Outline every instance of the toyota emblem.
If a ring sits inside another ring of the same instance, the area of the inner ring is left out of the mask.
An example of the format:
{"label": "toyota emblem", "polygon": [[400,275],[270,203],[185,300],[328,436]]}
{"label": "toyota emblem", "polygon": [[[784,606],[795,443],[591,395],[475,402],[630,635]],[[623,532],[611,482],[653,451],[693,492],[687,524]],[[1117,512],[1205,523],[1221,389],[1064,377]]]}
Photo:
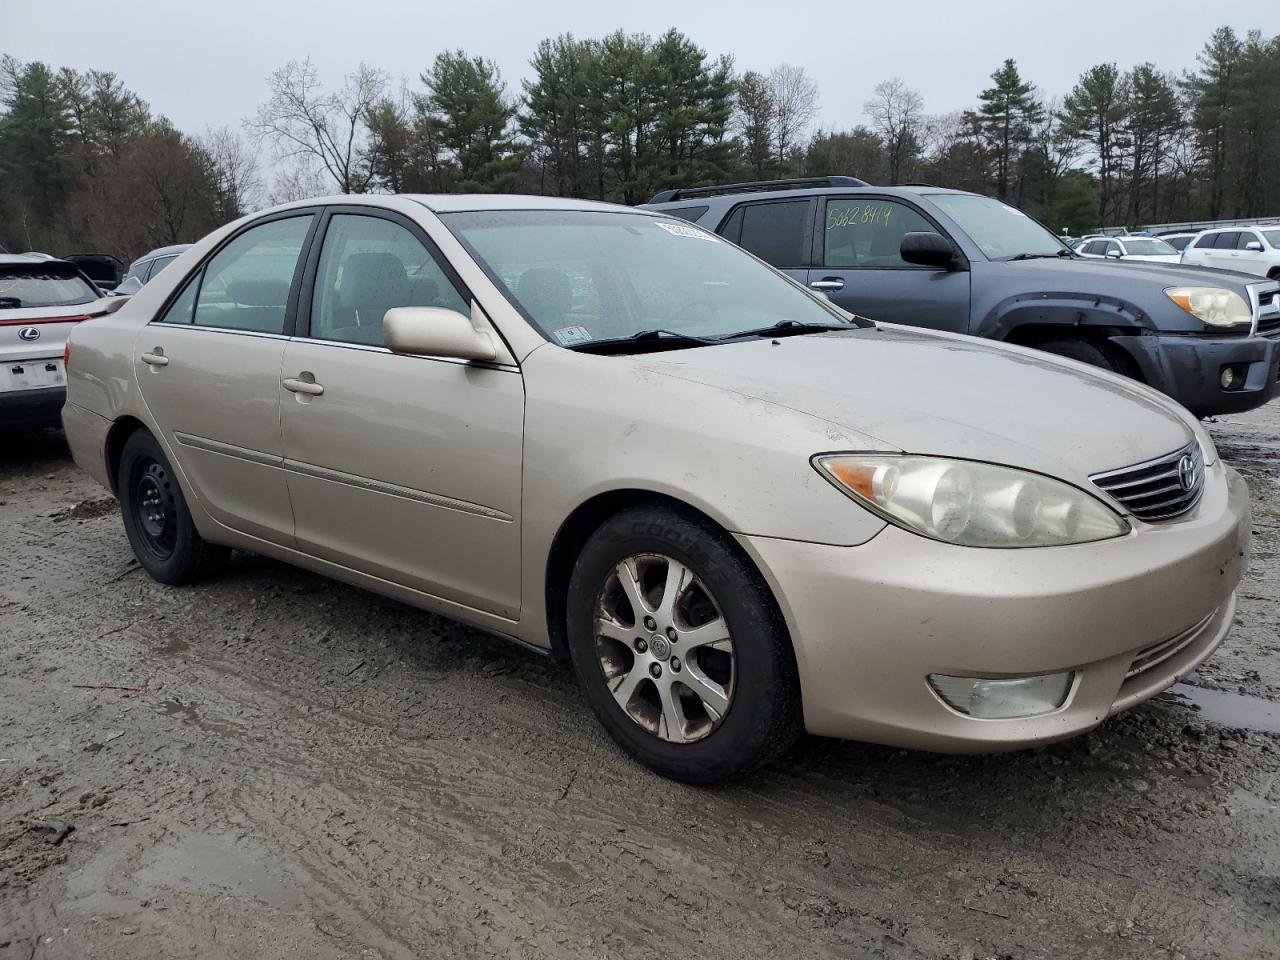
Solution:
{"label": "toyota emblem", "polygon": [[1185,454],[1179,461],[1177,470],[1179,483],[1184,491],[1189,491],[1193,488],[1195,481],[1195,464],[1193,459],[1190,454]]}
{"label": "toyota emblem", "polygon": [[20,329],[18,335],[24,341],[34,341],[40,338],[41,334],[40,330],[36,327],[32,326],[28,326]]}

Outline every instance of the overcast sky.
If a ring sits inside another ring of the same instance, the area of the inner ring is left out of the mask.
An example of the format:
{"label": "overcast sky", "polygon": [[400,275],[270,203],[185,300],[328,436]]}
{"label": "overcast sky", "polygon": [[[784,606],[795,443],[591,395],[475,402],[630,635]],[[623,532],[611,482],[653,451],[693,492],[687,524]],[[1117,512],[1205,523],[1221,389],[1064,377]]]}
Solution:
{"label": "overcast sky", "polygon": [[0,52],[57,65],[110,70],[187,133],[241,122],[265,96],[265,76],[289,59],[311,57],[327,81],[336,83],[362,60],[413,82],[441,49],[458,48],[496,60],[511,93],[517,93],[539,39],[568,31],[579,37],[598,37],[618,28],[657,35],[673,25],[713,54],[732,53],[738,69],[767,70],[780,61],[805,65],[821,87],[820,124],[830,129],[866,122],[861,109],[876,82],[898,75],[922,93],[927,113],[939,113],[969,107],[1003,58],[1015,57],[1024,74],[1049,95],[1067,92],[1083,68],[1110,60],[1124,68],[1147,60],[1175,73],[1191,66],[1212,29],[1226,23],[1241,33],[1256,28],[1271,36],[1280,33],[1279,0],[1159,0],[1155,2],[983,2],[963,4],[938,0],[865,4],[856,0],[703,4],[657,0],[626,5],[592,0],[439,3],[403,0],[363,0],[333,4],[295,0],[216,0],[212,3],[60,0],[55,4],[0,0]]}

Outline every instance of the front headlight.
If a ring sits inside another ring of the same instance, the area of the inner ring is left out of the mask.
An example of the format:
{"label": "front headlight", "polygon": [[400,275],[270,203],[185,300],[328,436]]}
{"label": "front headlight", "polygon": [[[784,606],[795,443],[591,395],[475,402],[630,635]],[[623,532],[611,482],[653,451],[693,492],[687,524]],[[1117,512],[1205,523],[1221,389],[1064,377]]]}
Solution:
{"label": "front headlight", "polygon": [[1242,296],[1231,290],[1217,287],[1171,287],[1165,289],[1166,295],[1177,305],[1209,326],[1228,327],[1252,323],[1253,318],[1251,309]]}
{"label": "front headlight", "polygon": [[1120,537],[1131,529],[1125,520],[1103,503],[1074,486],[1038,474],[979,462],[910,455],[861,454],[837,454],[814,457],[814,466],[842,492],[894,524],[932,539],[965,546],[1000,548],[1066,545]]}

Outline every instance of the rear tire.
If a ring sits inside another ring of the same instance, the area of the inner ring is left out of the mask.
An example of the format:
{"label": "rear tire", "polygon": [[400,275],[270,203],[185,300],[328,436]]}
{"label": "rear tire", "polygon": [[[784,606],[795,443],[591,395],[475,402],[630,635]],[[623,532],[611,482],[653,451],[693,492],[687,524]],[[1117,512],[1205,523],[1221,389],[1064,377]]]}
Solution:
{"label": "rear tire", "polygon": [[125,530],[138,562],[157,581],[173,585],[189,583],[217,572],[226,565],[230,552],[228,548],[207,543],[197,532],[178,481],[159,444],[151,434],[141,429],[128,436],[121,454],[117,482]]}
{"label": "rear tire", "polygon": [[1037,349],[1098,367],[1120,375],[1136,379],[1137,373],[1131,361],[1110,344],[1080,338],[1047,340],[1037,345]]}
{"label": "rear tire", "polygon": [[787,631],[766,584],[725,533],[701,517],[657,505],[627,508],[605,521],[586,542],[571,573],[567,601],[567,640],[575,670],[595,714],[612,738],[632,757],[664,776],[694,784],[711,784],[739,776],[778,756],[794,742],[802,728],[797,670]]}

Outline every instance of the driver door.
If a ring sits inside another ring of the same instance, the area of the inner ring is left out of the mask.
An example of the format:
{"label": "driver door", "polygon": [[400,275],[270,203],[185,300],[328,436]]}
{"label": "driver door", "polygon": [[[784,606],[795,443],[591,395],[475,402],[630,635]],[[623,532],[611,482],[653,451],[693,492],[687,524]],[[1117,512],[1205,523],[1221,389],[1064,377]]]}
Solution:
{"label": "driver door", "polygon": [[966,270],[952,270],[909,264],[900,257],[902,237],[909,232],[942,232],[920,212],[900,200],[875,197],[825,199],[820,206],[815,255],[818,266],[807,271],[808,286],[826,293],[831,300],[847,311],[876,320],[964,333],[968,332],[970,301],[970,273]]}

